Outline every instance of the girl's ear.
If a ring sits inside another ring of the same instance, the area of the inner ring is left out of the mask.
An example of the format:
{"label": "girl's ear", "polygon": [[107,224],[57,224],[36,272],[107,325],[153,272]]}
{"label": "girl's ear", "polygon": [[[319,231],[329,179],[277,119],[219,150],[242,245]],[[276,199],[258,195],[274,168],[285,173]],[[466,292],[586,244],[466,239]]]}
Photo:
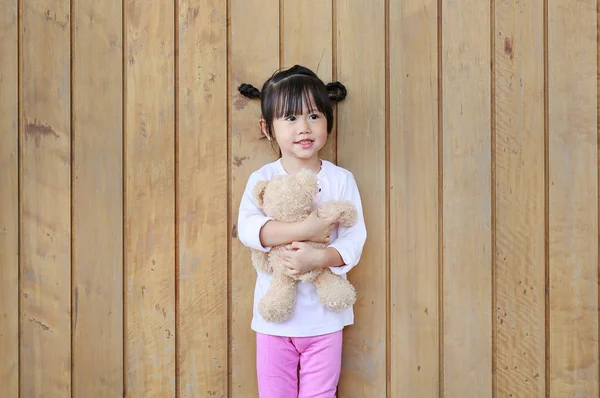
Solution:
{"label": "girl's ear", "polygon": [[271,137],[268,134],[266,121],[265,120],[261,118],[258,123],[262,133],[265,137],[267,140],[271,141]]}

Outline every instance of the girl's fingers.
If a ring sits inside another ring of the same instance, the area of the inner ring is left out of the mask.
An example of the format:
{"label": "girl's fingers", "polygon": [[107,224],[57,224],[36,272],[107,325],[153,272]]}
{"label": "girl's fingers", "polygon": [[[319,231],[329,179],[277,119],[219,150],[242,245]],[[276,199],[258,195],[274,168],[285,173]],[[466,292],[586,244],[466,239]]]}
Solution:
{"label": "girl's fingers", "polygon": [[288,273],[294,275],[296,271],[294,268],[289,265],[286,265],[286,267],[288,271]]}

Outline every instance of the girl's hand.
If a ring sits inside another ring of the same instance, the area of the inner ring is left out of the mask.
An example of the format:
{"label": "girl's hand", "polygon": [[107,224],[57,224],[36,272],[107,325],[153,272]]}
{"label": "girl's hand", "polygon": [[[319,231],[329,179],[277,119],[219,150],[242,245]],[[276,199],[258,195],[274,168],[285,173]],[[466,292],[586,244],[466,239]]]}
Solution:
{"label": "girl's hand", "polygon": [[309,244],[304,242],[294,242],[286,247],[286,249],[282,254],[283,265],[289,270],[290,275],[299,275],[323,267],[325,250],[316,248]]}
{"label": "girl's hand", "polygon": [[330,242],[330,236],[337,223],[331,218],[319,218],[315,209],[307,218],[301,222],[304,233],[304,240],[320,243],[329,244]]}

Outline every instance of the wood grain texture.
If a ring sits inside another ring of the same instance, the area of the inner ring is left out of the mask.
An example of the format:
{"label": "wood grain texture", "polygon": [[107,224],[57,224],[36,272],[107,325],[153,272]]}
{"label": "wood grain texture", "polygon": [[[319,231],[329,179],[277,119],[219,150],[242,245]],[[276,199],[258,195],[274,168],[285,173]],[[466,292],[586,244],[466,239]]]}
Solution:
{"label": "wood grain texture", "polygon": [[490,41],[490,3],[470,0],[442,3],[442,42],[443,126],[443,332],[443,392],[445,397],[488,397],[492,395],[491,262],[492,257],[491,216],[491,166]]}
{"label": "wood grain texture", "polygon": [[227,156],[227,15],[225,2],[216,0],[184,0],[179,4],[178,69],[178,196],[178,239],[179,278],[178,357],[179,364],[178,383],[181,397],[228,397],[227,274],[227,187],[228,183]]}
{"label": "wood grain texture", "polygon": [[125,4],[125,77],[126,81],[125,106],[126,183],[125,188],[125,259],[126,278],[125,307],[125,392],[128,397],[175,397],[175,367],[175,199],[174,104],[175,81],[174,76],[174,7],[172,2],[147,2],[128,0]]}
{"label": "wood grain texture", "polygon": [[[332,27],[332,20],[333,0],[308,0],[304,1],[288,0],[282,0],[280,12],[283,16],[282,21],[282,40],[280,44],[283,50],[281,54],[282,58],[281,62],[282,66],[288,68],[296,64],[300,64],[310,69],[318,75],[326,84],[332,81],[333,46]],[[320,152],[320,158],[335,162],[336,131],[334,123],[334,128],[328,138],[325,146]],[[336,110],[334,103],[334,117],[337,117]]]}
{"label": "wood grain texture", "polygon": [[71,397],[71,194],[70,57],[70,2],[63,0],[45,0],[34,2],[22,2],[21,48],[22,52],[21,64],[22,104],[20,117],[22,138],[21,143],[20,187],[22,200],[20,204],[21,293],[20,314],[20,394],[25,397],[44,396]]}
{"label": "wood grain texture", "polygon": [[[260,0],[249,2],[242,0],[230,0],[231,31],[230,36],[230,153],[230,219],[232,224],[230,231],[230,345],[230,382],[229,398],[244,398],[257,395],[255,347],[255,333],[250,329],[256,273],[250,261],[250,250],[241,244],[237,236],[237,220],[240,201],[250,174],[268,162],[275,160],[278,153],[277,149],[271,147],[268,141],[262,139],[258,123],[260,116],[260,103],[258,99],[250,100],[240,94],[237,88],[243,83],[249,83],[260,89],[262,85],[279,67],[279,0]],[[248,37],[258,38],[249,45]]]}
{"label": "wood grain texture", "polygon": [[18,52],[18,31],[17,0],[0,0],[0,7],[3,11],[0,15],[0,92],[0,162],[0,241],[0,353],[0,396],[8,398],[17,398],[19,394],[19,256],[19,210],[18,131],[18,67],[19,63]]}
{"label": "wood grain texture", "polygon": [[363,198],[368,237],[361,264],[348,275],[359,291],[354,325],[346,329],[339,397],[546,397],[599,396],[599,183],[598,4],[590,0],[517,1],[353,0],[184,0],[177,2],[39,0],[35,1],[0,0],[0,397],[246,397],[256,396],[255,335],[250,326],[255,277],[248,250],[237,239],[237,211],[249,174],[277,157],[278,151],[259,136],[259,101],[242,97],[237,90],[242,81],[259,87],[277,69],[299,63],[314,69],[324,81],[339,80],[347,86],[348,97],[337,105],[335,128],[321,156],[354,172]]}
{"label": "wood grain texture", "polygon": [[550,396],[563,397],[598,396],[599,359],[598,352],[598,220],[597,81],[597,2],[589,0],[576,2],[553,0],[548,3],[548,88],[549,224],[549,305],[550,315],[549,358]]}
{"label": "wood grain texture", "polygon": [[495,3],[495,61],[494,65],[495,99],[495,234],[496,238],[495,263],[495,354],[496,379],[495,394],[500,397],[543,397],[545,392],[545,183],[544,92],[544,60],[543,1],[525,2],[514,0]]}
{"label": "wood grain texture", "polygon": [[390,179],[390,310],[389,319],[391,335],[389,341],[391,396],[405,397],[437,397],[439,392],[439,301],[438,205],[438,73],[437,2],[424,2],[420,0],[390,1],[389,17],[390,107],[389,167]]}
{"label": "wood grain texture", "polygon": [[72,63],[73,67],[72,90],[73,131],[72,136],[73,164],[72,186],[73,192],[73,236],[72,240],[73,310],[72,328],[73,338],[73,397],[92,397],[123,396],[123,186],[122,49],[122,3],[114,0],[100,2],[85,0],[72,3],[73,43]]}
{"label": "wood grain texture", "polygon": [[[386,290],[387,286],[386,237],[387,216],[386,212],[385,87],[385,1],[366,2],[341,0],[336,2],[337,48],[337,77],[348,88],[348,97],[338,106],[338,125],[337,158],[340,165],[354,174],[361,194],[368,237],[359,265],[348,274],[348,279],[356,286],[358,297],[355,307],[355,325],[345,329],[342,373],[338,396],[345,397],[386,397]],[[358,29],[359,26],[369,26],[373,29]]]}

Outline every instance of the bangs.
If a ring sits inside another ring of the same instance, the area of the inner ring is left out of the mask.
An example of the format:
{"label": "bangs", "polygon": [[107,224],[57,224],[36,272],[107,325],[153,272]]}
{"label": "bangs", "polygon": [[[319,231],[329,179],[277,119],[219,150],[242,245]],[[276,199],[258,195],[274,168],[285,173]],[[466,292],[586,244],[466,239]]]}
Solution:
{"label": "bangs", "polygon": [[293,75],[275,84],[272,88],[271,98],[274,98],[270,108],[274,120],[275,119],[291,115],[302,114],[304,106],[310,111],[317,110],[324,114],[328,114],[328,104],[330,100],[326,89],[318,80],[308,76],[302,75]]}
{"label": "bangs", "polygon": [[324,115],[327,121],[327,132],[331,133],[333,126],[333,108],[327,88],[321,80],[315,75],[298,73],[286,76],[285,71],[266,82],[261,91],[261,112],[266,124],[266,135],[271,138],[274,138],[273,125],[274,120],[293,115],[298,115],[303,113],[303,108],[313,111],[319,111]]}

